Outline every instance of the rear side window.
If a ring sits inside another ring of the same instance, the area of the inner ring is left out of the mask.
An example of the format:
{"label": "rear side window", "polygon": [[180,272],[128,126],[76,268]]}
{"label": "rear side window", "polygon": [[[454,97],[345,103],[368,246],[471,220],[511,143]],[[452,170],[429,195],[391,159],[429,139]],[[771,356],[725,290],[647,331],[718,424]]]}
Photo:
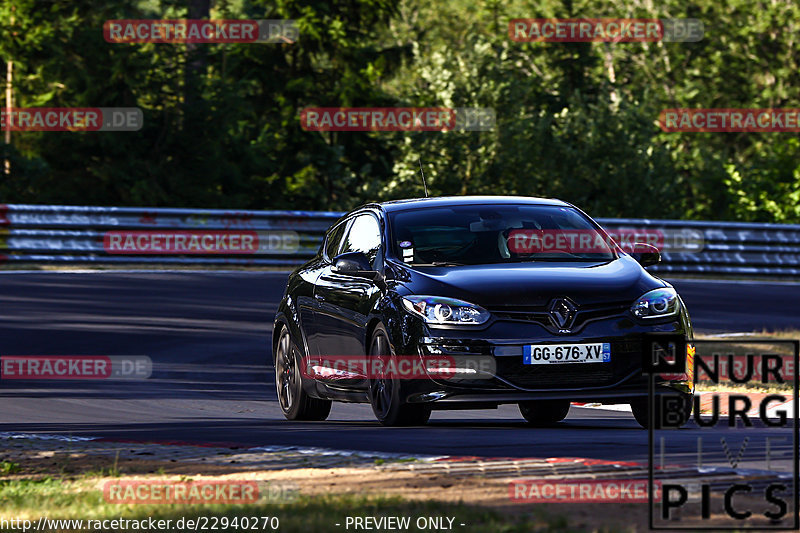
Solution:
{"label": "rear side window", "polygon": [[329,260],[334,258],[338,253],[341,248],[342,238],[348,225],[349,221],[345,221],[341,223],[328,233],[325,244],[324,251],[324,256]]}

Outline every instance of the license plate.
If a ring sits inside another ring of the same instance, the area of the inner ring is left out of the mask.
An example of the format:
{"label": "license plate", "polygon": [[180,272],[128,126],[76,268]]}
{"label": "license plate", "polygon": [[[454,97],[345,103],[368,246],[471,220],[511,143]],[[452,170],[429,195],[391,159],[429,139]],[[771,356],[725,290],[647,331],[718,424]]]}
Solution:
{"label": "license plate", "polygon": [[610,343],[591,343],[589,344],[563,344],[529,345],[523,346],[523,364],[555,364],[578,363],[604,363],[611,362]]}

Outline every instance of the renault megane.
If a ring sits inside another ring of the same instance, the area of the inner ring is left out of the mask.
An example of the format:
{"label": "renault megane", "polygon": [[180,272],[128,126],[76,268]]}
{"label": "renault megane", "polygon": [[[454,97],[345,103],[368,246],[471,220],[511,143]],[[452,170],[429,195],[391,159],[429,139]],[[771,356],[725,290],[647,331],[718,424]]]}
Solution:
{"label": "renault megane", "polygon": [[[642,371],[643,338],[654,331],[691,340],[692,328],[685,306],[671,285],[644,270],[661,259],[656,247],[638,243],[623,250],[594,220],[573,205],[559,200],[521,197],[440,197],[369,204],[349,212],[330,227],[316,256],[292,273],[275,319],[272,349],[279,406],[287,419],[322,420],[328,416],[333,401],[370,403],[377,419],[384,425],[424,424],[434,409],[494,408],[502,404],[517,403],[522,416],[532,425],[551,425],[566,418],[572,402],[629,403],[638,423],[648,426],[648,382]],[[680,401],[681,425],[690,417],[693,387],[690,374],[658,376],[655,391]]]}

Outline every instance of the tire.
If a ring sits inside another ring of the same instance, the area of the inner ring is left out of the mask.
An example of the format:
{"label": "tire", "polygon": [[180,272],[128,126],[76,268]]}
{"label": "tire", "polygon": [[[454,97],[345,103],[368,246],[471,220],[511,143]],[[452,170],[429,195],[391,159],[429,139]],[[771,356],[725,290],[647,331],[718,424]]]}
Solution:
{"label": "tire", "polygon": [[519,408],[520,412],[530,426],[544,427],[553,425],[563,420],[567,417],[570,407],[570,400],[540,400],[538,401],[528,401],[519,403]]}
{"label": "tire", "polygon": [[[690,420],[693,404],[693,395],[679,394],[678,395],[658,396],[655,406],[655,413],[656,423],[654,429],[671,428],[679,428],[684,426]],[[637,399],[630,403],[633,415],[637,422],[645,429],[649,428],[649,421],[650,417],[648,399]],[[667,412],[661,409],[665,404],[667,408]]]}
{"label": "tire", "polygon": [[[369,380],[369,386],[368,391],[370,403],[376,418],[383,426],[401,426],[424,425],[429,419],[432,409],[428,406],[402,403],[400,397],[401,381],[395,377],[381,375]],[[378,357],[385,360],[389,360],[393,357],[387,332],[382,324],[378,324],[373,333],[370,343],[368,353],[370,357]],[[385,363],[381,368],[386,368]]]}
{"label": "tire", "polygon": [[302,376],[300,370],[300,352],[292,338],[287,326],[283,324],[278,340],[275,357],[275,382],[279,405],[285,418],[292,420],[321,421],[327,418],[331,409],[332,401],[312,398],[304,391],[302,385]]}

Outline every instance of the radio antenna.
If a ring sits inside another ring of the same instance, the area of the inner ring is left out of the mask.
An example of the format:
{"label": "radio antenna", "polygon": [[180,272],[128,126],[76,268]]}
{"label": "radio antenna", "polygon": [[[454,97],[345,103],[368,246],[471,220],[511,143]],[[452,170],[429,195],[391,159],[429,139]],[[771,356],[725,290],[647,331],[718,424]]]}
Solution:
{"label": "radio antenna", "polygon": [[419,166],[424,188],[425,196],[427,198],[429,197],[425,178],[423,169],[421,163],[421,158],[418,158]]}

